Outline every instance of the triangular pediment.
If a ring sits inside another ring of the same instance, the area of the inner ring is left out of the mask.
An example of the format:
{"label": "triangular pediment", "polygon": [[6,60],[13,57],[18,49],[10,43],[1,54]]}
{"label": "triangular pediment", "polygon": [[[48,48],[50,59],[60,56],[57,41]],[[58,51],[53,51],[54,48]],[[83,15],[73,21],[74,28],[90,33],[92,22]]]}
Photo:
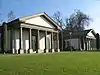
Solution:
{"label": "triangular pediment", "polygon": [[40,26],[45,27],[56,29],[62,30],[61,29],[61,27],[50,17],[44,12],[44,13],[35,14],[33,15],[20,18],[19,19],[20,21],[31,24]]}
{"label": "triangular pediment", "polygon": [[92,29],[91,31],[87,33],[87,37],[95,38],[95,34],[94,36]]}
{"label": "triangular pediment", "polygon": [[45,27],[51,28],[55,28],[55,26],[54,26],[47,20],[43,17],[41,16],[36,16],[38,17],[34,17],[26,20],[25,23],[33,24]]}

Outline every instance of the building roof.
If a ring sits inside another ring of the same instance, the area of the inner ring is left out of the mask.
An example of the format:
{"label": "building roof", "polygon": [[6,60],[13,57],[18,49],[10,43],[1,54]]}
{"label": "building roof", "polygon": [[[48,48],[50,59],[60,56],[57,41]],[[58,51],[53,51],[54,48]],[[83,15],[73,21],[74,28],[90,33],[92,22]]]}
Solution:
{"label": "building roof", "polygon": [[30,19],[35,17],[42,16],[48,20],[48,21],[54,25],[60,30],[61,30],[60,24],[59,26],[50,16],[48,16],[45,12],[41,12],[43,13],[40,13],[28,16],[21,17],[17,19],[10,22],[8,23],[11,23],[17,20],[21,22],[25,22],[25,20]]}
{"label": "building roof", "polygon": [[87,34],[91,31],[95,37],[96,35],[96,34],[94,30],[92,29],[89,29],[81,31],[77,31],[71,32],[73,33],[70,35],[70,31],[64,30],[64,38],[70,38],[71,35],[72,38],[76,38],[81,37],[81,36],[86,37]]}

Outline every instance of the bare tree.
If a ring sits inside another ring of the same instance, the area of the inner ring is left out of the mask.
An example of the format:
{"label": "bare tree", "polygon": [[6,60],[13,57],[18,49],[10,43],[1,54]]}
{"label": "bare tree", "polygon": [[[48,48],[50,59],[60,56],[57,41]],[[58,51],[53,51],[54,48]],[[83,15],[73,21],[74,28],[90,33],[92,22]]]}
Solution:
{"label": "bare tree", "polygon": [[61,45],[60,46],[62,47],[60,47],[63,51],[63,29],[65,24],[64,24],[61,12],[57,11],[57,12],[53,14],[53,18],[56,22],[59,26],[60,24],[60,26],[62,29],[62,30],[60,34],[61,35],[60,39]]}
{"label": "bare tree", "polygon": [[78,31],[84,30],[84,29],[87,25],[88,27],[91,19],[88,15],[87,15],[79,10],[76,10],[75,12],[70,15],[70,17],[63,20],[63,18],[61,14],[61,12],[57,11],[58,12],[54,13],[53,18],[61,27],[62,29],[66,28],[67,30],[71,30],[75,31],[73,30]]}
{"label": "bare tree", "polygon": [[91,19],[90,17],[79,10],[78,10],[69,16],[71,17],[69,19],[68,17],[65,21],[66,27],[67,30],[72,31],[80,31],[84,30],[87,25],[88,27]]}
{"label": "bare tree", "polygon": [[8,23],[9,22],[15,19],[15,16],[13,11],[10,11],[7,15],[8,19]]}
{"label": "bare tree", "polygon": [[71,14],[69,18],[63,19],[61,12],[57,11],[58,12],[54,13],[53,18],[57,23],[57,24],[61,26],[62,30],[61,33],[61,37],[62,43],[61,41],[62,45],[62,50],[63,48],[63,29],[65,29],[72,32],[75,31],[80,31],[84,30],[85,26],[89,26],[90,20],[91,20],[90,17],[79,10],[75,11],[75,12]]}
{"label": "bare tree", "polygon": [[62,29],[66,26],[65,25],[63,21],[62,13],[59,11],[57,11],[57,12],[53,14],[53,18],[56,22],[59,26],[60,24],[60,26]]}

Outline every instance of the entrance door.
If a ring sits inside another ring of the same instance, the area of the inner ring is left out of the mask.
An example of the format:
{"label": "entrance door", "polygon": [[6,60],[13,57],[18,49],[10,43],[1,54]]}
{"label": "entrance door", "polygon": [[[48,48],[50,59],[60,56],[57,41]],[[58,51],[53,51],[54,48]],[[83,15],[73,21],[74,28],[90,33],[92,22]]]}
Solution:
{"label": "entrance door", "polygon": [[36,36],[32,36],[32,48],[34,52],[36,49]]}
{"label": "entrance door", "polygon": [[47,37],[47,49],[51,50],[50,49],[50,38]]}

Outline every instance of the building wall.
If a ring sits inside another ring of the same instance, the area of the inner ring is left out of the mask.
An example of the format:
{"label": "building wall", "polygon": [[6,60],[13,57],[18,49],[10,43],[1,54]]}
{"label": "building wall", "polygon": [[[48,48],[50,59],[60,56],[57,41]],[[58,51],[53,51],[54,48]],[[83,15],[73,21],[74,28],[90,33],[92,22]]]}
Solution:
{"label": "building wall", "polygon": [[8,30],[7,33],[7,43],[8,47],[7,45],[8,49],[6,50],[11,50],[11,37],[12,33],[11,35],[11,30]]}
{"label": "building wall", "polygon": [[[21,39],[23,39],[22,44],[23,50],[28,50],[29,48],[29,29],[23,29],[22,32],[23,30],[22,35],[23,38]],[[18,29],[14,29],[13,34],[13,36],[12,41],[13,39],[12,43],[14,43],[12,45],[14,50],[18,50],[19,48],[20,43],[19,45],[20,41],[19,43],[19,30]],[[44,52],[45,46],[45,32],[41,32],[40,30],[40,41],[39,42],[40,46],[39,44],[40,51],[38,52]],[[47,48],[50,49],[51,49],[51,34],[48,34],[47,37]],[[34,40],[34,37],[33,38]]]}
{"label": "building wall", "polygon": [[28,50],[29,48],[29,29],[23,29],[23,34],[22,32],[23,36],[22,34],[23,38],[23,50]]}
{"label": "building wall", "polygon": [[[83,50],[92,50],[96,48],[96,41],[97,40],[93,39],[88,38],[87,40],[84,40],[83,45],[84,45]],[[82,45],[81,47],[82,43],[80,41],[80,48],[82,51],[82,47],[81,49]]]}
{"label": "building wall", "polygon": [[13,37],[14,41],[14,49],[17,50],[19,49],[19,44],[20,46],[19,41],[20,41],[19,38],[19,30],[17,29],[13,30],[15,31],[14,34],[14,39]]}
{"label": "building wall", "polygon": [[41,50],[44,50],[45,48],[45,32],[40,32],[40,39],[39,44],[41,45],[39,45]]}
{"label": "building wall", "polygon": [[34,52],[36,48],[36,36],[32,36],[32,48]]}
{"label": "building wall", "polygon": [[[38,52],[44,52],[45,46],[45,32],[40,32],[40,42],[39,40],[40,46],[39,44],[40,48],[41,51]],[[47,34],[47,45],[46,43],[47,47],[48,50],[51,49],[51,34]]]}
{"label": "building wall", "polygon": [[48,34],[47,37],[47,48],[50,49],[51,49],[51,34]]}
{"label": "building wall", "polygon": [[67,48],[68,47],[67,42],[69,42],[69,45],[73,46],[75,49],[79,49],[80,45],[79,47],[80,43],[80,40],[78,39],[67,39],[69,40],[65,40],[65,48]]}
{"label": "building wall", "polygon": [[[23,29],[22,32],[22,46],[23,50],[28,50],[29,48],[29,30],[27,29]],[[18,29],[14,29],[13,38],[13,48],[16,50],[20,49],[19,48],[20,43],[19,36],[19,30]]]}

